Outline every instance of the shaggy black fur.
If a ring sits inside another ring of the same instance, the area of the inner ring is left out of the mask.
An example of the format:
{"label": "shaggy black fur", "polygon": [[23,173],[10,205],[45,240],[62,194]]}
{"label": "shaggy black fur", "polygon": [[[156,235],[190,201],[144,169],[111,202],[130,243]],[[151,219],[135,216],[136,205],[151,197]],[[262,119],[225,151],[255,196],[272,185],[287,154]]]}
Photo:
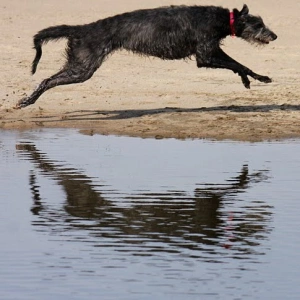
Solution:
{"label": "shaggy black fur", "polygon": [[257,80],[267,83],[272,82],[269,77],[256,74],[251,70],[235,61],[221,50],[219,43],[234,30],[235,35],[251,43],[266,44],[276,39],[276,35],[265,26],[261,18],[249,14],[248,8],[245,4],[241,11],[233,9],[234,19],[233,30],[230,25],[230,10],[221,7],[209,6],[172,6],[153,9],[139,10],[114,16],[86,25],[71,26],[65,25],[50,27],[40,31],[34,37],[34,47],[36,51],[36,56],[32,65],[32,73],[34,74],[42,54],[42,45],[48,41],[64,38],[68,39],[67,50],[67,61],[64,67],[56,74],[44,80],[31,95],[20,100],[16,107],[21,108],[32,104],[47,90],[56,86],[83,82],[89,79],[101,65],[107,55],[118,49],[123,49],[144,55],[158,57],[162,59],[182,59],[187,57],[196,56],[197,66],[199,67],[228,69],[240,75],[245,88],[250,88],[250,82],[247,76],[250,76]]}

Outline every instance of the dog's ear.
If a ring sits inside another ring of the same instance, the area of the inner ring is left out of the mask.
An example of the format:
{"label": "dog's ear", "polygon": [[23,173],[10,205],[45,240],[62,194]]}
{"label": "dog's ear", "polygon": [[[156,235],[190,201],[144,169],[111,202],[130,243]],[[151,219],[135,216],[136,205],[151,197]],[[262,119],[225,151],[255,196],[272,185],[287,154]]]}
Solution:
{"label": "dog's ear", "polygon": [[244,3],[242,10],[240,12],[240,16],[244,16],[249,14],[249,9],[247,5],[245,4]]}

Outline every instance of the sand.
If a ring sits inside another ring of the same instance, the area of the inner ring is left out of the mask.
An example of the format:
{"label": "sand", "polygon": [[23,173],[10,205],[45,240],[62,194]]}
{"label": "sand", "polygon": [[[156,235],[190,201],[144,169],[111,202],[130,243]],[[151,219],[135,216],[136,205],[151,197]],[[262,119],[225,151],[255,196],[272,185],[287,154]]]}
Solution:
{"label": "sand", "polygon": [[262,1],[254,0],[248,3],[250,13],[262,16],[265,22],[278,36],[277,40],[264,47],[255,47],[237,38],[228,37],[224,42],[223,50],[238,61],[260,74],[273,78],[273,83],[266,84],[251,80],[251,90],[245,89],[238,75],[226,70],[197,69],[195,60],[165,61],[155,58],[142,57],[123,51],[113,54],[101,67],[88,82],[80,84],[58,87],[48,91],[33,105],[20,110],[13,109],[18,100],[32,91],[41,80],[54,74],[64,64],[64,55],[65,41],[50,43],[43,47],[43,55],[35,75],[30,76],[30,66],[35,54],[32,48],[32,36],[38,31],[46,27],[62,24],[84,24],[122,12],[165,5],[178,4],[218,5],[241,9],[244,1],[223,1],[133,0],[129,1],[119,0],[35,1],[0,0],[1,41],[0,73],[0,129],[25,129],[45,127],[58,127],[77,128],[88,134],[94,133],[163,138],[202,138],[250,141],[271,140],[300,137],[300,84],[299,80],[300,60],[300,16],[300,2],[295,0],[270,0]]}

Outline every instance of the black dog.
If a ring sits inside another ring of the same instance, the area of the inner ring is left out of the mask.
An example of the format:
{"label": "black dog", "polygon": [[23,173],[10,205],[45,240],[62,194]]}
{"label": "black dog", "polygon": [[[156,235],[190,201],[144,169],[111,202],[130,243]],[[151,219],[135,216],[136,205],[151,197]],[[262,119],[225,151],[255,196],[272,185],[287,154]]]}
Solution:
{"label": "black dog", "polygon": [[64,25],[47,28],[37,33],[34,37],[34,47],[36,51],[36,56],[32,64],[32,73],[34,74],[42,54],[42,45],[50,40],[55,40],[63,38],[68,38],[67,51],[67,63],[58,73],[44,80],[31,95],[20,100],[15,108],[25,107],[32,104],[47,90],[56,86],[83,82],[89,79],[101,65],[107,55],[118,49],[124,49],[147,56],[154,56],[163,59],[181,59],[195,55],[198,67],[229,69],[240,76],[245,87],[250,89],[250,82],[247,76],[250,76],[257,80],[267,83],[272,82],[269,77],[259,75],[234,60],[221,50],[220,43],[227,35],[235,35],[251,43],[266,44],[276,39],[276,35],[265,26],[261,18],[249,14],[248,8],[245,4],[240,12],[236,8],[232,12],[221,7],[209,6],[172,6],[153,9],[139,10],[111,17],[86,25],[72,26]]}

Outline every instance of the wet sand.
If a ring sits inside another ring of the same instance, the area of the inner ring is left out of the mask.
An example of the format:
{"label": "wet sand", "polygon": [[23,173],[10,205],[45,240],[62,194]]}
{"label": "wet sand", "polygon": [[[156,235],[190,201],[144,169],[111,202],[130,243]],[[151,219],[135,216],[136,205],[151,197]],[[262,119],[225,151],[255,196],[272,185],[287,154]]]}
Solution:
{"label": "wet sand", "polygon": [[[31,0],[25,2],[3,0],[0,5],[1,39],[1,52],[0,128],[9,129],[25,129],[43,127],[60,127],[77,128],[88,134],[98,133],[161,138],[204,138],[255,141],[300,137],[300,85],[299,81],[300,65],[300,46],[299,42],[300,22],[299,12],[300,3],[294,0],[280,1],[253,1],[248,4],[251,14],[262,16],[265,22],[278,36],[277,40],[264,47],[255,47],[237,38],[228,37],[224,42],[223,50],[235,59],[258,73],[272,78],[273,82],[269,84],[260,83],[251,79],[251,90],[245,89],[238,75],[226,70],[197,69],[195,60],[165,61],[155,58],[142,57],[125,51],[115,52],[101,67],[88,82],[80,84],[58,87],[48,91],[33,105],[20,110],[13,109],[18,100],[30,93],[41,80],[54,74],[64,63],[65,40],[44,45],[43,54],[36,75],[30,76],[30,66],[35,54],[32,48],[32,36],[39,30],[49,26],[64,24],[82,24],[134,9],[147,8],[173,4],[196,4],[192,1],[133,1],[80,0],[75,2],[70,0],[60,1],[38,2]],[[198,5],[212,4],[241,9],[244,1],[197,1]]]}

